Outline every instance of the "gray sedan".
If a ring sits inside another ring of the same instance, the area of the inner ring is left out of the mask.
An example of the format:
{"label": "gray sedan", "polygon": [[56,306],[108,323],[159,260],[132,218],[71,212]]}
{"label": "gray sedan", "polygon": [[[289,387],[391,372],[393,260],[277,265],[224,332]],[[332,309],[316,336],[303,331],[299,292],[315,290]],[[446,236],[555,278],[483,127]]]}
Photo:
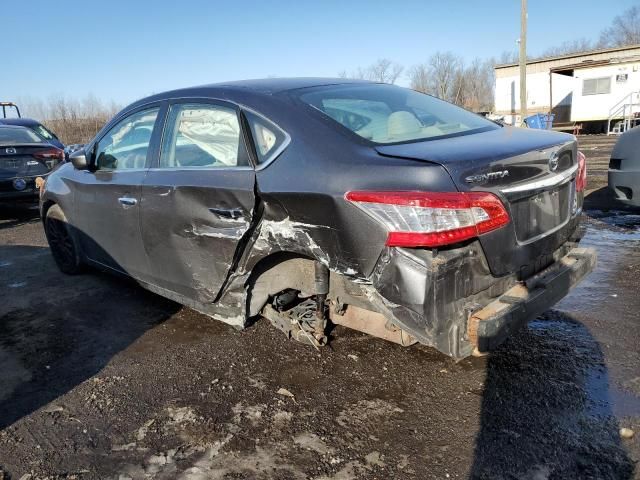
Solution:
{"label": "gray sedan", "polygon": [[90,266],[125,274],[149,289],[240,329],[263,316],[289,337],[319,347],[327,343],[330,323],[342,325],[404,345],[421,342],[456,358],[488,352],[517,328],[558,301],[595,266],[595,252],[577,246],[586,178],[585,161],[572,135],[505,127],[430,96],[396,86],[340,79],[269,79],[203,86],[164,93],[138,101],[123,110],[67,164],[50,175],[41,193],[41,214],[53,256],[64,273],[75,274]]}

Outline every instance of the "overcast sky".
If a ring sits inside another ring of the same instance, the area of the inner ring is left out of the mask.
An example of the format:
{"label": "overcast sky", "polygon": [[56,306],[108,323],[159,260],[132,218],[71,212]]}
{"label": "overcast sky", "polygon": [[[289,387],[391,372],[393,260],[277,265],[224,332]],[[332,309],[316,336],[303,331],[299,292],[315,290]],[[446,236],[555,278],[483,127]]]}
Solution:
{"label": "overcast sky", "polygon": [[[0,82],[0,100],[27,98],[48,99],[52,94],[80,98],[90,93],[105,101],[113,100],[124,105],[145,95],[174,88],[228,80],[274,76],[336,76],[342,70],[351,71],[385,56],[407,67],[425,61],[433,52],[450,50],[466,58],[499,56],[503,51],[517,49],[516,40],[519,35],[519,0],[402,1],[326,0],[307,1],[121,0],[98,1],[76,0],[40,0],[20,1],[0,0],[2,27]],[[580,37],[596,38],[615,16],[639,1],[633,0],[529,0],[529,53],[535,55],[554,45]]]}

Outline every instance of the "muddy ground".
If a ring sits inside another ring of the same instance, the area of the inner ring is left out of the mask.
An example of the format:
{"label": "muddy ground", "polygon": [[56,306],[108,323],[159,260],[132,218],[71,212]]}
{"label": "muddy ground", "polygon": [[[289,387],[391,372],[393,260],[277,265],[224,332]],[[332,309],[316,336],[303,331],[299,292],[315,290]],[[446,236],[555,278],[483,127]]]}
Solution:
{"label": "muddy ground", "polygon": [[[583,243],[599,250],[599,267],[579,288],[488,357],[456,362],[426,347],[404,348],[338,327],[330,347],[318,353],[313,348],[290,342],[263,321],[242,333],[146,291],[131,282],[96,272],[70,278],[59,273],[48,251],[40,224],[33,209],[0,209],[0,472],[0,479],[78,478],[147,479],[396,479],[464,478],[497,479],[640,478],[640,321],[640,212],[619,210],[602,191],[601,159],[603,147],[597,137],[590,158],[593,191],[586,214],[587,233]],[[621,426],[637,433],[631,440],[620,438]]]}

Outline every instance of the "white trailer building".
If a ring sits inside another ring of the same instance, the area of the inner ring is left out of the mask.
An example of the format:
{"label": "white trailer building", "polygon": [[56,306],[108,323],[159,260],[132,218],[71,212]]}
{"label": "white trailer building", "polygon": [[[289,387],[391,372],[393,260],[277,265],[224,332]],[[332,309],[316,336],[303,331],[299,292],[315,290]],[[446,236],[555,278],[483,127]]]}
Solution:
{"label": "white trailer building", "polygon": [[[554,127],[566,130],[579,130],[583,133],[619,133],[640,122],[640,45],[630,46],[531,60],[527,64],[527,111],[529,115],[537,113],[555,113]],[[495,66],[495,114],[504,116],[506,123],[520,124],[520,96],[519,65],[515,63]]]}

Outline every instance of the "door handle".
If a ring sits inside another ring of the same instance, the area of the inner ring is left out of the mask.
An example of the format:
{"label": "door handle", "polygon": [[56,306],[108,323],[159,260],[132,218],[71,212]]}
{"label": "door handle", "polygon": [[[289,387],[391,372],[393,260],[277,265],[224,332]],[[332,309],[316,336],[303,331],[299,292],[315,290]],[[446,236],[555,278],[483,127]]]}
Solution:
{"label": "door handle", "polygon": [[118,198],[119,203],[125,208],[128,208],[136,205],[138,201],[134,198],[128,197],[122,197]]}
{"label": "door handle", "polygon": [[244,216],[243,214],[243,210],[239,208],[228,209],[218,208],[209,208],[209,211],[215,215],[226,218],[235,220]]}

